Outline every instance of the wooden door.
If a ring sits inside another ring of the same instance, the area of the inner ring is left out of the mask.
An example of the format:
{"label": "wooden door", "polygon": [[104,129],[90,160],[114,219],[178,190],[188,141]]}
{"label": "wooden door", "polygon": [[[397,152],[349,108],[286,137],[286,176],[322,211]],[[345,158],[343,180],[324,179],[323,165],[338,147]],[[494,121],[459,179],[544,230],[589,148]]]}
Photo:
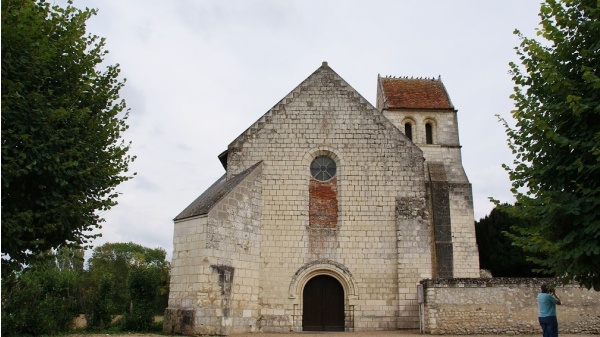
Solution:
{"label": "wooden door", "polygon": [[344,293],[343,288],[339,282],[333,277],[325,275],[320,275],[309,280],[304,289],[303,296],[303,331],[344,331]]}

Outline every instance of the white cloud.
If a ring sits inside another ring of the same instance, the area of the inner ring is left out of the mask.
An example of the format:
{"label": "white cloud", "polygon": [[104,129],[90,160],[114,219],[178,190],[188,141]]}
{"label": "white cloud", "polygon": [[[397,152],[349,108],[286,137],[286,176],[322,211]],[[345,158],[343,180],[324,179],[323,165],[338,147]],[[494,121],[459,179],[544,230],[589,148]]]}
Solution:
{"label": "white cloud", "polygon": [[[537,23],[538,4],[529,1],[511,0],[497,2],[468,0],[454,1],[350,1],[346,0],[324,1],[182,1],[100,0],[92,3],[100,13],[89,21],[88,31],[107,38],[108,64],[119,63],[127,83],[122,95],[131,109],[130,128],[125,137],[133,142],[132,153],[139,157],[131,167],[139,176],[117,188],[122,193],[117,206],[107,213],[102,238],[95,242],[133,241],[148,246],[165,248],[170,255],[172,248],[172,219],[225,172],[216,156],[235,138],[315,70],[325,61],[368,100],[374,104],[377,74],[401,76],[441,76],[457,109],[465,168],[473,186],[476,219],[487,214],[492,207],[486,198],[490,196],[509,201],[509,180],[500,165],[512,161],[503,130],[494,115],[508,116],[513,104],[509,99],[512,83],[508,71],[508,62],[516,59],[513,48],[520,42],[511,32],[518,27],[526,36],[532,36]],[[85,6],[90,4],[76,1],[75,5]]]}

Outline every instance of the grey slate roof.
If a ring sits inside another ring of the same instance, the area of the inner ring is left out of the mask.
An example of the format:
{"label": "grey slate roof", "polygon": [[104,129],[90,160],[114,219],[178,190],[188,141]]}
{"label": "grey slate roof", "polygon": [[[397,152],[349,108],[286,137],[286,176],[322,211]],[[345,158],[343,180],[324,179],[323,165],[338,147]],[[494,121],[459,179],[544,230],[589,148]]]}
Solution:
{"label": "grey slate roof", "polygon": [[207,214],[210,210],[242,181],[243,181],[245,177],[255,169],[261,162],[260,161],[242,172],[228,180],[226,178],[227,174],[225,174],[220,178],[195,200],[178,215],[175,217],[174,222],[188,218]]}

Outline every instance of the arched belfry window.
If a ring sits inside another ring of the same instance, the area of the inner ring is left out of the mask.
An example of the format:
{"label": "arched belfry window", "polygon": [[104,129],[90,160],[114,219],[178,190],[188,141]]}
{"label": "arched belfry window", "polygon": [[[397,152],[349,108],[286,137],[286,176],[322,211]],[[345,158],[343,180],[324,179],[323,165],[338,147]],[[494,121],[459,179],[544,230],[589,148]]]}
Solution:
{"label": "arched belfry window", "polygon": [[334,177],[336,173],[336,163],[332,159],[327,156],[320,156],[315,158],[312,162],[310,167],[311,175],[316,179],[320,181],[327,181]]}
{"label": "arched belfry window", "polygon": [[426,144],[433,144],[433,128],[432,124],[428,122],[428,123],[425,124],[426,142]]}
{"label": "arched belfry window", "polygon": [[408,122],[407,121],[404,125],[404,129],[406,137],[410,139],[411,141],[413,140],[412,129],[412,124]]}

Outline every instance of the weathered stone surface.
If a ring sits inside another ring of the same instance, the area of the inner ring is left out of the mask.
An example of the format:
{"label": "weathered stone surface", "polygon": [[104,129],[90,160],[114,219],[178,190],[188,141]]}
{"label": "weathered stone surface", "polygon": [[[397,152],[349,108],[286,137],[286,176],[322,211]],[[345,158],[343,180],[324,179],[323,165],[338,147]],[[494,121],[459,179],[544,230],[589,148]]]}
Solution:
{"label": "weathered stone surface", "polygon": [[[537,334],[541,331],[538,321],[537,297],[541,283],[553,281],[544,279],[502,278],[487,278],[485,279],[438,279],[421,281],[425,289],[425,302],[423,306],[424,329],[428,334]],[[557,286],[557,293],[563,304],[556,307],[560,333],[579,333],[596,334],[600,333],[600,293],[573,285]]]}
{"label": "weathered stone surface", "polygon": [[[434,261],[452,276],[476,277],[480,274],[475,240],[471,189],[461,164],[456,112],[452,107],[442,110],[378,111],[325,63],[230,144],[227,151],[219,156],[227,170],[225,177],[191,205],[175,220],[171,289],[168,312],[173,322],[181,321],[178,315],[186,310],[194,311],[193,334],[225,334],[256,331],[285,332],[302,331],[303,287],[310,279],[318,275],[328,275],[338,280],[344,292],[345,331],[369,331],[419,327],[419,309],[416,286],[420,280],[434,276]],[[320,156],[329,156],[336,164],[336,177],[323,182],[315,180],[310,173],[311,161]],[[414,143],[402,133],[405,117],[414,122]],[[433,144],[424,144],[423,123],[433,125]],[[441,185],[442,193],[432,194],[432,180]],[[167,323],[164,330],[185,333],[176,329],[177,323]],[[437,217],[441,225],[435,233],[433,221]],[[434,173],[428,166],[428,160],[436,163]]]}

